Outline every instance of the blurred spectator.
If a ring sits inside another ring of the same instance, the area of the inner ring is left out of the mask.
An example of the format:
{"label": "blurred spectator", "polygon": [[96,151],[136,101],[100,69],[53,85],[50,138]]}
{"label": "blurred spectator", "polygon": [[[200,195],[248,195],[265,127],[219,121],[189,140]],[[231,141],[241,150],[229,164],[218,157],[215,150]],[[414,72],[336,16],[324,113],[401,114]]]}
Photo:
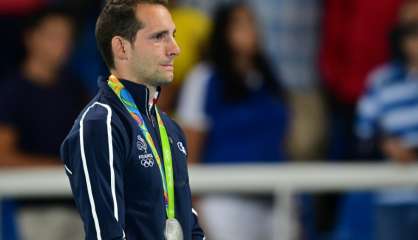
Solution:
{"label": "blurred spectator", "polygon": [[[180,97],[178,112],[179,121],[183,124],[188,140],[190,161],[205,164],[230,164],[280,162],[287,158],[284,147],[288,126],[288,112],[284,93],[274,76],[273,72],[261,50],[254,16],[248,7],[241,3],[234,3],[221,6],[215,13],[213,31],[209,51],[209,61],[201,63],[195,67],[187,79]],[[272,239],[273,226],[272,221],[272,206],[271,199],[262,197],[248,197],[231,194],[220,194],[204,197],[200,201],[201,218],[211,238],[219,240],[239,239],[243,240],[261,239],[265,240]]]}
{"label": "blurred spectator", "polygon": [[[73,40],[74,26],[72,18],[64,10],[49,8],[35,13],[28,21],[23,35],[26,54],[20,71],[14,75],[5,77],[5,81],[1,83],[2,94],[0,96],[0,167],[18,167],[60,165],[58,158],[60,143],[65,136],[83,105],[85,93],[75,78],[63,68],[68,58]],[[75,211],[67,206],[71,206],[72,202],[64,207],[61,203],[54,201],[45,202],[23,201],[19,213],[19,222],[22,232],[22,239],[29,239],[33,240],[42,239],[81,239],[81,223]]]}
{"label": "blurred spectator", "polygon": [[366,1],[360,0],[326,0],[324,4],[323,31],[322,36],[320,65],[325,85],[332,95],[337,100],[342,103],[349,104],[355,104],[363,89],[366,76],[371,69],[389,59],[389,42],[387,37],[396,22],[397,12],[402,0],[370,0]]}
{"label": "blurred spectator", "polygon": [[322,97],[319,91],[317,62],[321,8],[321,1],[317,0],[299,0],[295,1],[283,0],[264,0],[261,5],[259,0],[250,0],[251,4],[261,18],[260,19],[263,28],[263,42],[268,54],[273,61],[272,65],[277,74],[280,73],[281,79],[284,87],[288,90],[289,104],[292,114],[292,120],[290,124],[288,147],[290,156],[294,160],[304,160],[323,159],[324,147],[325,147],[326,119],[324,105]]}
{"label": "blurred spectator", "polygon": [[318,87],[318,71],[317,62],[318,46],[321,9],[321,0],[299,0],[295,1],[283,0],[264,0],[262,4],[256,0],[250,0],[258,14],[263,17],[259,20],[262,23],[264,40],[269,55],[273,59],[273,63],[275,67],[280,73],[284,87],[299,92],[305,91],[306,92]]}
{"label": "blurred spectator", "polygon": [[78,81],[68,73],[64,73],[62,68],[69,54],[73,35],[73,23],[61,10],[47,9],[36,13],[34,17],[29,20],[24,35],[26,51],[26,56],[21,71],[12,76],[6,76],[5,82],[1,85],[3,93],[0,97],[0,146],[1,158],[0,165],[9,166],[49,164],[53,163],[58,164],[59,145],[72,123],[82,105],[84,93]]}
{"label": "blurred spectator", "polygon": [[[354,134],[354,124],[356,103],[363,89],[367,74],[371,69],[388,60],[390,53],[390,46],[388,36],[396,22],[397,12],[402,0],[325,0],[323,4],[322,36],[320,43],[319,63],[321,76],[327,99],[328,116],[327,159],[345,161],[352,161],[358,159],[357,148],[357,140]],[[328,234],[333,230],[336,215],[339,208],[339,194],[327,194],[318,198],[315,204],[317,209],[316,220],[320,234]]]}
{"label": "blurred spectator", "polygon": [[[416,163],[418,146],[418,1],[408,1],[401,7],[399,23],[393,35],[393,41],[395,53],[395,59],[372,72],[369,76],[367,88],[358,105],[358,119],[356,133],[363,141],[377,143],[387,159],[404,164]],[[404,239],[402,240],[416,239],[418,235],[418,189],[398,188],[385,191],[378,194],[378,205],[376,219],[376,239],[385,240]]]}
{"label": "blurred spectator", "polygon": [[402,0],[389,0],[385,1],[375,0],[329,0],[324,2],[324,12],[320,59],[320,67],[323,80],[329,99],[329,107],[331,118],[329,159],[351,160],[355,159],[356,140],[353,133],[355,106],[360,95],[364,88],[364,84],[367,74],[371,69],[388,60],[390,47],[388,36],[396,22],[397,12]]}
{"label": "blurred spectator", "polygon": [[[16,70],[16,66],[21,59],[23,54],[22,45],[19,33],[20,33],[24,23],[23,18],[31,12],[41,8],[45,4],[44,0],[2,0],[0,3],[0,29],[2,34],[2,38],[0,40],[0,52],[2,53],[2,57],[0,59],[0,71],[2,74],[6,73],[10,73]],[[4,80],[0,78],[0,83]]]}

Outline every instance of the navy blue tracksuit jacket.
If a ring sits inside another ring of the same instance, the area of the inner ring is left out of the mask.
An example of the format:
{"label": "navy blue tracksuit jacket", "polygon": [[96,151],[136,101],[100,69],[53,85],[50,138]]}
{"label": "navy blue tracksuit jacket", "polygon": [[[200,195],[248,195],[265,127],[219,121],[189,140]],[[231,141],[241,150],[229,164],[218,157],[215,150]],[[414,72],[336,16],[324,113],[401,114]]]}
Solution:
{"label": "navy blue tracksuit jacket", "polygon": [[[163,188],[159,168],[145,139],[137,124],[129,114],[114,92],[109,88],[105,79],[99,81],[99,92],[78,117],[73,127],[61,146],[61,155],[76,203],[83,221],[87,240],[117,240],[121,239],[134,240],[163,240],[166,215],[163,197]],[[177,124],[162,112],[161,116],[166,126],[171,147],[173,162],[176,217],[182,225],[185,240],[204,240],[204,234],[198,223],[197,218],[191,204],[191,196],[187,168],[187,154],[184,134]],[[161,143],[155,113],[155,107],[149,108],[149,91],[145,86],[127,81],[121,80],[133,97],[143,117],[161,157],[162,157]]]}

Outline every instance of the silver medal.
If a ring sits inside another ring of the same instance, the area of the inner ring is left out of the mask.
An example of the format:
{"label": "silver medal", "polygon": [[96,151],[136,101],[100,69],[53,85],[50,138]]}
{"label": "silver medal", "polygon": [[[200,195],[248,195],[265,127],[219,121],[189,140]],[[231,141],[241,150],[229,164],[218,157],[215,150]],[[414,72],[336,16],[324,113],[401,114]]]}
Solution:
{"label": "silver medal", "polygon": [[178,220],[174,218],[172,219],[168,219],[166,220],[165,233],[164,232],[165,238],[167,240],[183,240],[183,234],[181,225],[178,221]]}

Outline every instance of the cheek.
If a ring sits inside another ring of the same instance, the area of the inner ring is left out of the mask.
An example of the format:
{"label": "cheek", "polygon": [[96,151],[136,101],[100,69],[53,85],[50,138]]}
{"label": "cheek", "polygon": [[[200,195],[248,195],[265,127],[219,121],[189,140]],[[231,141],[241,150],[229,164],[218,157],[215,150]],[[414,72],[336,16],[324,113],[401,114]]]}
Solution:
{"label": "cheek", "polygon": [[68,57],[70,51],[71,45],[70,38],[63,35],[62,36],[56,35],[46,35],[42,37],[40,45],[40,50],[41,48],[43,52],[51,57],[55,58],[56,61],[63,60]]}
{"label": "cheek", "polygon": [[146,71],[150,72],[151,71],[155,71],[155,70],[157,66],[157,62],[155,57],[151,54],[147,54],[145,55],[139,56],[141,62],[143,67],[144,67]]}
{"label": "cheek", "polygon": [[230,34],[229,38],[230,44],[233,48],[237,48],[238,49],[242,48],[243,43],[242,38],[242,34],[241,32],[237,30],[233,30]]}
{"label": "cheek", "polygon": [[136,46],[134,52],[134,54],[137,60],[143,63],[147,64],[151,64],[156,61],[157,58],[158,60],[157,53],[157,49],[152,45],[149,45],[145,46]]}
{"label": "cheek", "polygon": [[142,41],[137,39],[132,50],[131,55],[132,59],[131,63],[134,70],[135,68],[137,72],[141,72],[142,74],[151,75],[155,73],[160,71],[159,64],[164,63],[164,45],[161,43],[155,43],[146,41],[141,39]]}
{"label": "cheek", "polygon": [[49,43],[49,39],[42,33],[37,32],[36,34],[35,32],[30,40],[30,43],[32,47],[36,49],[43,50],[47,47]]}
{"label": "cheek", "polygon": [[70,42],[68,39],[64,38],[59,38],[58,36],[58,38],[51,41],[51,45],[55,46],[54,47],[54,53],[56,56],[60,56],[64,57],[67,56],[70,50]]}
{"label": "cheek", "polygon": [[231,46],[233,46],[236,50],[243,51],[249,51],[255,48],[256,42],[256,38],[252,31],[248,31],[247,29],[241,29],[243,30],[236,29],[238,30],[233,31],[230,36]]}
{"label": "cheek", "polygon": [[132,68],[144,75],[150,75],[154,72],[157,71],[156,66],[156,62],[149,50],[145,50],[141,51],[136,51],[133,56],[133,58],[131,62],[133,64]]}

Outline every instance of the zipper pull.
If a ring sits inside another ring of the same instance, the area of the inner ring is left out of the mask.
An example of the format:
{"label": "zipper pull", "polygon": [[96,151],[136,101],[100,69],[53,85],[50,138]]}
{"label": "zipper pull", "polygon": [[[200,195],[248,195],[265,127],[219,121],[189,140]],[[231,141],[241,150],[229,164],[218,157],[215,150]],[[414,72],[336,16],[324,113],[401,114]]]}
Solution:
{"label": "zipper pull", "polygon": [[155,117],[151,114],[151,122],[154,128],[156,127],[156,121]]}

